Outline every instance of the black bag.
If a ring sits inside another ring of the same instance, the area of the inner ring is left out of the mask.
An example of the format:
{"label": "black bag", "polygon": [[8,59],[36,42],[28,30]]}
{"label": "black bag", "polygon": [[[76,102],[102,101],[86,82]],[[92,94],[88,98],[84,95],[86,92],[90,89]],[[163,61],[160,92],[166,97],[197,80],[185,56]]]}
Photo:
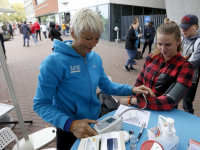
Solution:
{"label": "black bag", "polygon": [[118,104],[112,96],[104,94],[101,90],[98,94],[97,92],[97,97],[101,103],[101,109],[99,117],[101,117],[108,113],[117,109],[118,108]]}
{"label": "black bag", "polygon": [[141,58],[141,53],[142,52],[138,51],[137,50],[135,58],[136,60],[140,60]]}

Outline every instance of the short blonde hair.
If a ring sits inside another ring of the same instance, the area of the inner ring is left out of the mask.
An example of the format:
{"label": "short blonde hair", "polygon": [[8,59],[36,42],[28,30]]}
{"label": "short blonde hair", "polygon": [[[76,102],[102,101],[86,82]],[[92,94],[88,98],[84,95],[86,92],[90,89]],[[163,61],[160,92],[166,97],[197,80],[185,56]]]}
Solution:
{"label": "short blonde hair", "polygon": [[93,32],[97,33],[101,35],[103,32],[104,26],[103,28],[103,23],[100,17],[97,12],[94,11],[90,9],[86,8],[81,8],[83,9],[78,10],[73,16],[70,23],[70,28],[71,32],[73,32],[75,36],[79,36],[84,32]]}

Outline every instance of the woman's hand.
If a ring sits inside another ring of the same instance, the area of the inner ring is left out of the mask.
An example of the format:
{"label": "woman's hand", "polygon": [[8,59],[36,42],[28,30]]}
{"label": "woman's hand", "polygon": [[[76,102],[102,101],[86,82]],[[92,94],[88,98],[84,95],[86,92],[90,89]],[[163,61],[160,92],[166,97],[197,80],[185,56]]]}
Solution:
{"label": "woman's hand", "polygon": [[138,34],[139,39],[141,37],[142,37],[143,34]]}
{"label": "woman's hand", "polygon": [[148,95],[152,97],[156,97],[155,96],[152,90],[149,88],[143,85],[142,85],[138,87],[133,87],[132,90],[133,93],[138,94],[143,94]]}
{"label": "woman's hand", "polygon": [[76,137],[80,139],[89,137],[93,136],[98,135],[89,125],[89,123],[93,123],[94,124],[98,123],[98,121],[86,119],[82,120],[74,120],[71,124],[69,131],[73,133]]}

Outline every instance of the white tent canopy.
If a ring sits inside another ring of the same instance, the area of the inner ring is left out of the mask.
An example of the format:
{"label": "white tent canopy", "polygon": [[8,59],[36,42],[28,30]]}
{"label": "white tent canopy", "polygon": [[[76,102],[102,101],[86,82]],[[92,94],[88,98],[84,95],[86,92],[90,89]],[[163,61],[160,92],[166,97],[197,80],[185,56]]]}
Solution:
{"label": "white tent canopy", "polygon": [[15,13],[17,11],[10,9],[8,9],[0,8],[0,12],[7,13]]}

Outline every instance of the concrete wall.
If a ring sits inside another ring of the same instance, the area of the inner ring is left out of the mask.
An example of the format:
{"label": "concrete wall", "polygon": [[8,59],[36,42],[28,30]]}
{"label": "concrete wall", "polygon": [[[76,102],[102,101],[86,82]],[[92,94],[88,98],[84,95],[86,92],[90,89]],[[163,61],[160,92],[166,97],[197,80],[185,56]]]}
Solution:
{"label": "concrete wall", "polygon": [[146,7],[156,8],[165,9],[165,0],[110,0],[110,3],[116,4],[131,5]]}
{"label": "concrete wall", "polygon": [[200,8],[199,10],[200,4],[200,0],[165,0],[165,3],[167,12],[167,16],[170,20],[174,21],[178,24],[180,24],[183,17],[184,16],[188,14],[193,14],[197,16],[199,20],[199,25],[200,23]]}
{"label": "concrete wall", "polygon": [[94,6],[99,5],[111,3],[114,4],[118,4],[129,5],[134,6],[132,5],[139,6],[147,7],[158,8],[165,9],[165,0],[70,0],[69,3],[65,4],[65,7],[59,6],[59,12],[75,10],[82,8]]}

